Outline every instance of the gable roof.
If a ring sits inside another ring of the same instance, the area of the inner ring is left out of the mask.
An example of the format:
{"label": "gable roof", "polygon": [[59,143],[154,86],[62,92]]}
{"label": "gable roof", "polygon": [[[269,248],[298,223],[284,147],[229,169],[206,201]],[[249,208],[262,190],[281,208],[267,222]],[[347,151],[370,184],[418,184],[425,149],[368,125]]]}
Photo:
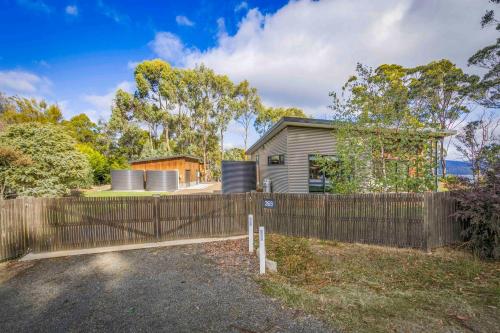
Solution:
{"label": "gable roof", "polygon": [[161,161],[165,160],[184,159],[188,159],[195,160],[199,163],[202,163],[202,160],[200,158],[190,155],[173,155],[171,156],[167,156],[159,157],[149,158],[134,160],[130,161],[131,164],[136,163],[146,162]]}
{"label": "gable roof", "polygon": [[[337,127],[342,123],[330,120],[307,118],[287,117],[283,117],[276,123],[245,152],[248,155],[252,154],[273,137],[286,127],[290,126],[301,127],[314,128],[333,129]],[[435,137],[440,138],[456,134],[456,131],[445,130],[437,131],[434,129],[424,128],[419,130],[421,132],[429,135],[429,137]]]}

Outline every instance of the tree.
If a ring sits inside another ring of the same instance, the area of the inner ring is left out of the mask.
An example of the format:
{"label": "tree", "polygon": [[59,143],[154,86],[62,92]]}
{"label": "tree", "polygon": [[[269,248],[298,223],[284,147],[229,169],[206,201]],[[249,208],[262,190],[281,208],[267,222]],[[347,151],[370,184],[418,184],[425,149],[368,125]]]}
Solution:
{"label": "tree", "polygon": [[[497,38],[496,43],[487,46],[479,50],[467,60],[469,66],[473,65],[482,68],[486,71],[480,83],[480,88],[483,93],[478,100],[480,104],[488,108],[500,108],[500,38]],[[500,21],[496,19],[494,10],[488,10],[482,18],[481,23],[482,29],[494,25],[497,31],[500,31]],[[490,0],[491,3],[496,4],[500,4],[500,0]]]}
{"label": "tree", "polygon": [[107,159],[103,154],[96,150],[91,146],[87,144],[77,144],[76,147],[78,151],[84,154],[87,158],[91,168],[92,172],[93,184],[98,185],[109,183],[110,179],[110,167],[109,163]]}
{"label": "tree", "polygon": [[410,105],[410,89],[408,85],[408,70],[398,65],[381,65],[375,71],[358,63],[356,70],[356,76],[352,76],[342,88],[342,96],[332,93],[333,101],[331,107],[334,111],[334,119],[336,123],[335,135],[337,140],[337,151],[336,158],[317,158],[324,172],[332,181],[333,191],[344,193],[367,191],[421,191],[433,188],[432,176],[429,172],[432,168],[433,162],[429,154],[432,141],[428,134],[421,131],[423,126],[418,113]]}
{"label": "tree", "polygon": [[151,143],[155,146],[154,139],[158,139],[158,131],[161,127],[163,131],[163,138],[167,152],[170,152],[170,139],[169,130],[170,112],[174,107],[176,100],[176,94],[175,84],[177,80],[176,74],[169,64],[159,59],[155,59],[150,61],[145,61],[137,65],[134,73],[137,87],[136,96],[144,103],[140,103],[140,107],[136,108],[136,117],[145,123],[148,127],[151,139]]}
{"label": "tree", "polygon": [[[410,86],[410,93],[411,105],[417,112],[421,122],[426,125],[441,130],[448,130],[453,129],[463,121],[463,116],[469,113],[468,103],[472,101],[477,97],[479,77],[472,75],[465,74],[462,70],[448,60],[444,59],[439,61],[435,61],[423,66],[418,66],[414,68],[408,69],[408,73],[411,77]],[[443,137],[440,141],[439,155],[444,178],[446,175],[446,150]]]}
{"label": "tree", "polygon": [[279,107],[275,108],[271,107],[263,107],[258,109],[257,116],[254,123],[254,127],[261,136],[266,132],[277,122],[284,117],[292,117],[307,118],[307,115],[301,109],[290,107],[292,108],[283,108]]}
{"label": "tree", "polygon": [[97,138],[99,130],[98,126],[93,122],[89,118],[86,114],[82,113],[73,117],[67,121],[66,120],[62,121],[62,124],[66,129],[71,136],[77,140],[77,142],[91,145],[95,145]]}
{"label": "tree", "polygon": [[107,126],[107,136],[111,139],[110,150],[113,150],[112,154],[118,157],[123,157],[128,160],[138,158],[141,154],[144,146],[147,141],[151,141],[151,137],[148,132],[140,128],[135,116],[137,114],[136,109],[139,105],[132,95],[122,90],[118,90],[113,101],[111,117]]}
{"label": "tree", "polygon": [[215,83],[215,73],[210,69],[202,65],[196,67],[192,73],[194,74],[191,80],[191,84],[188,89],[189,93],[189,104],[191,105],[193,122],[196,127],[199,140],[198,146],[201,151],[201,155],[203,159],[204,169],[204,177],[206,182],[210,178],[209,171],[209,163],[210,145],[217,144],[217,124],[212,121],[213,111],[215,107],[216,86]]}
{"label": "tree", "polygon": [[482,165],[488,164],[490,163],[485,163],[485,160],[491,159],[493,154],[494,146],[498,146],[499,138],[494,134],[500,123],[500,119],[495,119],[492,112],[488,117],[484,112],[479,120],[469,122],[457,137],[458,144],[455,145],[459,153],[471,164],[473,175],[474,184],[477,186],[481,179],[483,169]]}
{"label": "tree", "polygon": [[50,105],[43,100],[39,101],[22,97],[17,97],[15,96],[2,100],[2,111],[0,114],[0,121],[6,124],[15,124],[29,122],[49,123],[58,124],[62,119],[62,113],[58,105],[54,104]]}
{"label": "tree", "polygon": [[261,104],[260,97],[258,96],[256,88],[252,88],[247,80],[243,80],[236,88],[237,111],[235,119],[243,128],[244,132],[244,148],[246,152],[248,145],[248,133],[251,125],[256,115],[259,111],[262,106]]}
{"label": "tree", "polygon": [[226,75],[218,75],[213,79],[215,80],[214,84],[215,106],[212,115],[214,119],[215,125],[219,132],[220,146],[220,160],[224,159],[224,134],[227,130],[229,123],[234,117],[236,113],[236,103],[234,99],[235,91],[235,87]]}
{"label": "tree", "polygon": [[224,151],[224,153],[223,160],[234,161],[242,161],[246,159],[246,154],[244,149],[240,148],[231,148],[231,149]]}
{"label": "tree", "polygon": [[74,139],[55,125],[34,123],[11,125],[0,135],[0,145],[15,149],[31,159],[32,164],[10,168],[7,186],[20,195],[41,196],[55,196],[67,194],[70,189],[89,186],[91,182],[91,169],[86,156],[76,150]]}

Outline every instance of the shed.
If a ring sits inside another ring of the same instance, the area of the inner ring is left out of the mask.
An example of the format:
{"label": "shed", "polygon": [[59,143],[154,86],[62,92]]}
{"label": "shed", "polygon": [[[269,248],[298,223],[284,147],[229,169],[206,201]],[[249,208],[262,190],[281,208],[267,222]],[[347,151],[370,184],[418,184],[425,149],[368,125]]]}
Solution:
{"label": "shed", "polygon": [[141,170],[145,171],[152,170],[160,170],[164,171],[169,170],[177,170],[179,175],[179,183],[180,187],[188,187],[198,183],[202,178],[203,164],[200,158],[188,155],[176,155],[172,156],[150,158],[131,161],[130,163],[133,170]]}

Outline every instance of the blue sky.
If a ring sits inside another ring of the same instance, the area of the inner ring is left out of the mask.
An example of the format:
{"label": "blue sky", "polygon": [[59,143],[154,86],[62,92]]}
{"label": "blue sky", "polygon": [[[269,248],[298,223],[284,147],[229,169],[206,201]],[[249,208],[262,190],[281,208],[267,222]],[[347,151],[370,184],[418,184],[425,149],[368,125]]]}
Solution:
{"label": "blue sky", "polygon": [[[0,92],[43,98],[61,104],[66,118],[84,111],[94,120],[108,117],[111,99],[117,86],[133,91],[133,64],[142,60],[160,57],[177,66],[190,67],[202,62],[237,81],[247,78],[258,89],[267,105],[297,106],[318,117],[328,117],[329,91],[337,90],[354,70],[357,61],[373,66],[383,63],[396,63],[412,66],[447,57],[470,72],[476,69],[466,68],[466,59],[477,49],[492,42],[496,36],[494,32],[479,29],[479,18],[489,6],[486,0],[370,0],[291,1],[134,1],[90,0],[85,1],[13,0],[0,0]],[[233,122],[227,137],[229,146],[242,146],[241,131]],[[253,132],[250,141],[257,139]]]}

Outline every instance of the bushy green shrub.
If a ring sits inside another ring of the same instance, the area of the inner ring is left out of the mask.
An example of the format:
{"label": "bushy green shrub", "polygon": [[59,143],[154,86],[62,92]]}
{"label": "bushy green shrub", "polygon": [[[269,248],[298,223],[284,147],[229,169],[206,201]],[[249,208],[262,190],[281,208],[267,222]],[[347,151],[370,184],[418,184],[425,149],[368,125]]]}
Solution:
{"label": "bushy green shrub", "polygon": [[497,159],[486,174],[484,182],[468,191],[459,192],[455,193],[458,200],[459,208],[456,215],[460,221],[466,225],[463,235],[465,243],[475,254],[482,258],[500,259],[500,163]]}
{"label": "bushy green shrub", "polygon": [[74,140],[57,125],[43,124],[32,122],[9,126],[0,135],[0,145],[10,147],[19,151],[24,155],[28,156],[32,163],[11,168],[9,172],[7,187],[18,195],[39,196],[56,196],[68,194],[71,189],[89,186],[92,178],[91,167],[85,155],[77,151]]}
{"label": "bushy green shrub", "polygon": [[86,155],[91,167],[93,176],[93,184],[96,185],[105,184],[110,182],[110,167],[109,163],[107,159],[104,155],[87,144],[79,144],[76,146],[78,151]]}

